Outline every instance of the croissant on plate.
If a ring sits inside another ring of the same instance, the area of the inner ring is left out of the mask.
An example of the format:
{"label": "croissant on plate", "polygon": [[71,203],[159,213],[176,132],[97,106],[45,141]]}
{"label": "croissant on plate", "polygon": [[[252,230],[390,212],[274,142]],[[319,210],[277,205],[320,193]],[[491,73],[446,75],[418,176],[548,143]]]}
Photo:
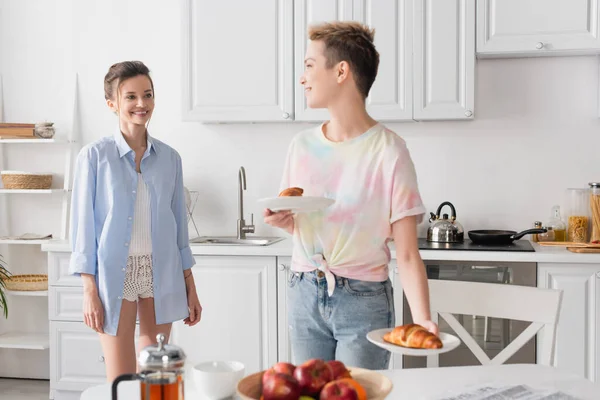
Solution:
{"label": "croissant on plate", "polygon": [[444,347],[438,336],[428,331],[423,327],[417,324],[406,324],[408,325],[397,326],[390,332],[385,334],[383,338],[386,342],[405,347],[424,349],[438,349]]}
{"label": "croissant on plate", "polygon": [[303,189],[298,187],[291,187],[286,189],[285,189],[279,193],[279,197],[294,196],[302,196],[303,193]]}

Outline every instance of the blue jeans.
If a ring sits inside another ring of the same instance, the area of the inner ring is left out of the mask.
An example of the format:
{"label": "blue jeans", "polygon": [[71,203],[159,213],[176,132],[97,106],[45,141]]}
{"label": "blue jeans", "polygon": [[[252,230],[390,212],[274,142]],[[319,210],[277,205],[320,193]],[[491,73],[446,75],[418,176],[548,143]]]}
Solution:
{"label": "blue jeans", "polygon": [[318,358],[326,360],[339,360],[349,366],[370,369],[388,369],[390,352],[369,342],[366,338],[367,333],[373,330],[394,327],[395,319],[393,289],[389,279],[384,282],[370,282],[345,278],[336,276],[336,287],[332,296],[328,296],[326,278],[320,270],[306,273],[290,272],[288,279],[288,316],[292,354],[292,362],[297,365],[309,359]]}

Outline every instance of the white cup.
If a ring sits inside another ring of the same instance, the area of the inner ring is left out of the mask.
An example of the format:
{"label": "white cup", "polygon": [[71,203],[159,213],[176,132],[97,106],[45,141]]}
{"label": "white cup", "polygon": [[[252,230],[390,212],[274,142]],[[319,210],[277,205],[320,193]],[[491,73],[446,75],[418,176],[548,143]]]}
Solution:
{"label": "white cup", "polygon": [[244,376],[245,368],[242,363],[234,361],[211,361],[198,364],[193,367],[193,374],[196,391],[207,398],[213,400],[222,399],[235,395],[237,384]]}

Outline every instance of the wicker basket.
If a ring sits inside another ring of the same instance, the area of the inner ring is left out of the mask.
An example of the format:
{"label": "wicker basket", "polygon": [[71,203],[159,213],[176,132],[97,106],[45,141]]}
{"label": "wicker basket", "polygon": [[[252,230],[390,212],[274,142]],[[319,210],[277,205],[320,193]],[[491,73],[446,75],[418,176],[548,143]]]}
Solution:
{"label": "wicker basket", "polygon": [[2,171],[1,173],[2,182],[5,189],[50,189],[52,182],[52,174],[40,174],[17,171]]}
{"label": "wicker basket", "polygon": [[18,291],[39,291],[48,290],[48,276],[45,274],[29,274],[25,275],[13,275],[5,280],[5,285],[7,290]]}

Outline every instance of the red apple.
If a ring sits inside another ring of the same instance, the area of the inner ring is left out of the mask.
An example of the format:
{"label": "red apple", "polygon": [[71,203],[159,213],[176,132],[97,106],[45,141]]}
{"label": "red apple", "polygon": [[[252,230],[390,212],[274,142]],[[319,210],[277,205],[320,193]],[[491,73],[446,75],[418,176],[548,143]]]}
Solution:
{"label": "red apple", "polygon": [[289,375],[275,372],[265,380],[263,384],[262,395],[265,400],[297,400],[300,395],[300,388],[299,384],[295,378]]}
{"label": "red apple", "polygon": [[262,380],[263,386],[266,379],[275,373],[282,373],[293,377],[293,374],[296,367],[292,364],[284,362],[279,362],[275,364],[263,374]]}
{"label": "red apple", "polygon": [[349,383],[342,381],[331,381],[324,386],[320,394],[319,400],[358,400],[358,395],[355,389]]}
{"label": "red apple", "polygon": [[333,379],[333,372],[331,368],[327,363],[320,359],[311,359],[296,367],[294,372],[294,376],[299,383],[303,395],[318,395],[322,388]]}
{"label": "red apple", "polygon": [[343,378],[351,378],[351,376],[349,370],[348,370],[343,362],[336,360],[331,360],[326,363],[332,368],[333,374],[333,380],[335,380]]}
{"label": "red apple", "polygon": [[294,371],[296,367],[293,364],[285,362],[279,362],[275,364],[270,368],[277,372],[287,374],[291,376],[293,376]]}

